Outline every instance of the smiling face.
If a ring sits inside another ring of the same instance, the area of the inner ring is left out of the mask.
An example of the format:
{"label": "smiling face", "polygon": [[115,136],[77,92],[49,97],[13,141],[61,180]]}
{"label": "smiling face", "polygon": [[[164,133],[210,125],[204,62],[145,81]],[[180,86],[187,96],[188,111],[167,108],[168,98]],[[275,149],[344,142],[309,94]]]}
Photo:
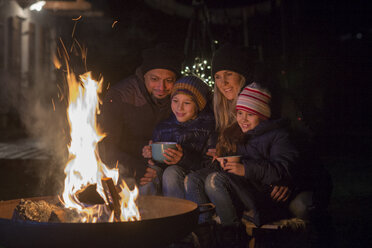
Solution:
{"label": "smiling face", "polygon": [[260,122],[258,115],[250,113],[246,111],[241,110],[237,110],[237,112],[236,119],[243,133],[245,133],[255,128]]}
{"label": "smiling face", "polygon": [[145,73],[144,78],[146,87],[149,93],[153,96],[158,99],[163,99],[170,95],[172,89],[174,85],[176,78],[176,77],[175,73],[169,70],[165,69],[152,69]]}
{"label": "smiling face", "polygon": [[234,100],[238,95],[242,86],[244,79],[241,75],[235,72],[227,70],[222,70],[217,72],[216,72],[214,76],[215,82],[218,89],[228,100]]}
{"label": "smiling face", "polygon": [[195,102],[193,101],[191,96],[184,94],[180,93],[178,94],[177,94],[172,97],[171,106],[173,112],[179,122],[185,122],[189,120],[194,119],[197,117],[198,108]]}

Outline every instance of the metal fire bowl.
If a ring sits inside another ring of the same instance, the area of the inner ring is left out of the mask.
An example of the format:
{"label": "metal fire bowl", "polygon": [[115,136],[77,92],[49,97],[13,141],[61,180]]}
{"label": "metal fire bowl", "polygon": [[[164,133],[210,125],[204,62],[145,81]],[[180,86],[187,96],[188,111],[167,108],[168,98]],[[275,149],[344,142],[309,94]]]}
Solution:
{"label": "metal fire bowl", "polygon": [[[166,245],[181,239],[193,230],[197,224],[199,212],[197,204],[186,200],[174,198],[158,196],[140,196],[138,200],[138,204],[142,218],[140,221],[128,222],[102,223],[43,223],[27,221],[15,221],[11,219],[14,209],[21,199],[0,202],[0,247],[81,247],[157,247]],[[44,200],[51,203],[55,203],[58,199],[54,196],[44,197],[26,198],[33,201]]]}

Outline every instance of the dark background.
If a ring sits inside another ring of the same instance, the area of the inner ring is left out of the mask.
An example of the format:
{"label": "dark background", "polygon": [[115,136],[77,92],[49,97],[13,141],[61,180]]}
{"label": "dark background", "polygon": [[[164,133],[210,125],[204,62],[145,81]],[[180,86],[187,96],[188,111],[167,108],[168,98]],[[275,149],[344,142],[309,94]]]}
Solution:
{"label": "dark background", "polygon": [[[272,102],[281,106],[273,106],[279,114],[290,117],[299,126],[322,140],[321,144],[328,154],[359,154],[363,156],[369,154],[371,135],[370,115],[368,110],[371,105],[369,85],[371,80],[372,8],[370,1],[300,1],[284,0],[279,7],[275,5],[276,1],[272,1],[272,7],[269,12],[259,13],[249,17],[245,28],[242,18],[227,15],[218,17],[224,19],[223,23],[209,23],[210,37],[203,39],[198,36],[198,32],[204,32],[201,22],[194,30],[194,34],[188,35],[188,27],[191,19],[167,14],[151,6],[144,1],[108,1],[92,0],[93,6],[104,11],[107,18],[84,18],[76,25],[76,38],[88,48],[88,70],[102,74],[106,82],[113,84],[132,73],[141,62],[141,50],[155,45],[160,42],[171,42],[183,50],[187,41],[193,40],[201,49],[188,50],[187,58],[197,56],[200,50],[206,54],[210,52],[212,40],[217,40],[219,44],[212,44],[216,48],[225,42],[231,42],[241,45],[245,45],[260,54],[261,61],[266,67],[266,81],[272,85],[274,98],[276,92],[283,101]],[[264,1],[205,1],[207,8],[211,14],[216,10],[250,6]],[[61,32],[61,36],[70,34],[73,24],[66,24]],[[248,45],[244,40],[244,29],[248,30]],[[191,6],[191,1],[175,1]],[[119,22],[111,29],[113,21]],[[295,105],[286,109],[286,104]]]}

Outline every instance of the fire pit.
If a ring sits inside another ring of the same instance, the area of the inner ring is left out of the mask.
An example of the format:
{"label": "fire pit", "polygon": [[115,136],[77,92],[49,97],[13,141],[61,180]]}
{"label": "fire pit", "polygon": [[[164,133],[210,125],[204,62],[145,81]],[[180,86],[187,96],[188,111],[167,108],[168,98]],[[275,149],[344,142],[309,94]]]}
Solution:
{"label": "fire pit", "polygon": [[[96,118],[99,108],[98,94],[101,90],[103,79],[98,82],[94,80],[89,72],[76,77],[68,65],[69,55],[64,47],[64,60],[68,69],[66,75],[68,89],[66,97],[69,103],[67,109],[70,131],[70,141],[67,145],[69,152],[68,162],[65,167],[65,184],[61,199],[53,197],[30,198],[31,202],[45,200],[44,205],[60,203],[64,205],[62,212],[73,209],[78,215],[78,221],[72,221],[62,218],[57,222],[49,222],[50,220],[27,218],[12,218],[15,209],[20,204],[20,199],[0,202],[0,247],[104,247],[157,247],[168,244],[181,238],[190,232],[197,224],[199,210],[196,204],[186,200],[156,196],[138,196],[138,187],[131,190],[123,179],[119,179],[119,169],[106,166],[100,159],[97,150],[97,144],[104,136],[97,127]],[[104,203],[87,204],[80,197],[93,188]],[[14,216],[22,216],[22,211],[16,212]],[[110,216],[107,221],[101,216]],[[109,209],[111,214],[104,215]],[[47,211],[41,210],[43,216]],[[102,213],[102,205],[106,211]]]}
{"label": "fire pit", "polygon": [[[0,202],[0,246],[6,247],[118,247],[156,247],[168,244],[172,242],[180,239],[192,231],[197,224],[199,210],[196,204],[190,201],[174,198],[155,196],[140,196],[138,199],[138,204],[142,219],[138,221],[127,222],[99,223],[55,223],[24,221],[16,221],[11,219],[14,209],[19,202],[19,199]],[[58,202],[57,197],[40,197],[38,198],[28,198],[32,201],[43,200],[52,203]]]}

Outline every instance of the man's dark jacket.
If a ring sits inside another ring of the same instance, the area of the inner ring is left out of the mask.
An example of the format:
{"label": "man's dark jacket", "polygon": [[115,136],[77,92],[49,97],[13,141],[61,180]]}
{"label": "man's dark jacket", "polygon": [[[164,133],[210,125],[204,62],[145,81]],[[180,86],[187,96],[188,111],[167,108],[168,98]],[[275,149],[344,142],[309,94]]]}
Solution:
{"label": "man's dark jacket", "polygon": [[133,176],[137,179],[141,178],[144,174],[147,161],[142,155],[142,148],[147,145],[152,136],[154,128],[158,123],[168,118],[171,112],[170,103],[170,98],[158,100],[151,97],[146,88],[143,75],[139,67],[135,74],[112,86],[105,97],[98,120],[100,125],[107,136],[99,143],[99,153],[101,158],[104,163],[111,166],[115,166],[118,161],[125,169],[125,171],[121,171],[121,175],[128,176]]}
{"label": "man's dark jacket", "polygon": [[208,106],[201,112],[200,112],[196,119],[185,122],[178,122],[174,114],[167,120],[159,124],[154,131],[153,142],[175,142],[181,145],[183,151],[183,155],[178,165],[190,170],[194,170],[201,169],[208,161],[211,162],[211,157],[206,156],[208,141],[211,135],[215,130],[215,121],[213,113]]}

